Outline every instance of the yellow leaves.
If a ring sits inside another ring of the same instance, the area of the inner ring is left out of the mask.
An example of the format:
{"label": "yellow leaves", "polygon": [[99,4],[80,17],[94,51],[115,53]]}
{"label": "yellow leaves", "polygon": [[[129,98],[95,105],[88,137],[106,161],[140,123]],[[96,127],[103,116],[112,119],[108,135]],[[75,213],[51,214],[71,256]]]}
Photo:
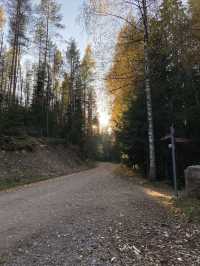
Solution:
{"label": "yellow leaves", "polygon": [[199,0],[190,0],[189,2],[191,11],[192,13],[196,18],[196,20],[199,16],[200,9]]}
{"label": "yellow leaves", "polygon": [[113,105],[112,120],[113,118],[114,123],[118,124],[122,118],[122,114],[127,110],[130,98],[132,98],[134,94],[135,83],[138,78],[140,74],[141,63],[143,59],[143,46],[141,40],[140,42],[141,34],[135,29],[136,28],[126,24],[119,34],[112,66],[107,76],[106,80],[107,88],[114,98]]}
{"label": "yellow leaves", "polygon": [[60,73],[59,72],[63,62],[63,58],[62,53],[60,50],[56,49],[54,56],[54,71],[56,75]]}
{"label": "yellow leaves", "polygon": [[96,11],[96,13],[104,14],[108,12],[109,5],[109,1],[107,0],[100,0],[102,1],[96,0],[90,0],[90,5],[92,8],[92,9]]}
{"label": "yellow leaves", "polygon": [[90,45],[88,45],[85,51],[85,54],[82,61],[81,66],[82,77],[85,83],[86,83],[90,82],[94,74],[96,64],[93,56],[92,49]]}
{"label": "yellow leaves", "polygon": [[128,105],[124,104],[124,101],[122,97],[115,97],[115,99],[113,103],[112,116],[112,121],[114,125],[112,126],[114,126],[119,123],[122,119],[122,117],[123,113],[127,110],[127,106]]}
{"label": "yellow leaves", "polygon": [[200,37],[200,31],[199,33],[200,25],[200,5],[199,0],[190,0],[189,3],[191,13],[192,17],[191,16],[192,20],[192,27],[194,36],[198,37],[199,39]]}
{"label": "yellow leaves", "polygon": [[89,44],[86,48],[84,57],[82,63],[82,65],[86,65],[90,67],[88,68],[95,68],[95,61],[93,56],[92,49],[90,45]]}
{"label": "yellow leaves", "polygon": [[62,63],[63,59],[62,52],[60,50],[56,49],[55,54],[55,64],[60,65]]}
{"label": "yellow leaves", "polygon": [[1,5],[0,10],[0,31],[2,31],[5,23],[6,21],[5,13],[3,8]]}
{"label": "yellow leaves", "polygon": [[70,84],[69,75],[68,77],[67,73],[65,73],[63,82],[62,83],[62,97],[63,105],[66,106],[68,105],[69,99],[69,88]]}

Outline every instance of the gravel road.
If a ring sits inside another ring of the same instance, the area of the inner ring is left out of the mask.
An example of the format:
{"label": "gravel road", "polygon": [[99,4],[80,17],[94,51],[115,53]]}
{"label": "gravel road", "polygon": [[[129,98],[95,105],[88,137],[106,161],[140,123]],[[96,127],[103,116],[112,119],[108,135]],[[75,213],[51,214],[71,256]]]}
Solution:
{"label": "gravel road", "polygon": [[144,188],[128,180],[114,176],[113,172],[116,166],[112,164],[99,164],[98,168],[55,179],[0,193],[0,265],[38,266],[42,265],[49,266],[53,265],[60,266],[76,266],[80,265],[87,266],[96,266],[147,265],[184,265],[193,266],[200,265],[200,226],[182,222],[170,214],[164,206],[146,193]]}

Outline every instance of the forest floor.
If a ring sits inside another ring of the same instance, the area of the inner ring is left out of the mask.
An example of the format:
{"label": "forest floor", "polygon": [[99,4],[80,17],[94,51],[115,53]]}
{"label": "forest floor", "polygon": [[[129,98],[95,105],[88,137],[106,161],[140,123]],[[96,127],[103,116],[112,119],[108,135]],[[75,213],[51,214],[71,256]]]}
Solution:
{"label": "forest floor", "polygon": [[0,192],[0,264],[7,266],[32,266],[49,265],[64,266],[107,266],[138,265],[142,266],[149,265],[185,265],[192,266],[200,265],[200,224],[193,223],[181,215],[179,211],[172,211],[171,203],[172,195],[167,190],[157,189],[144,183],[137,178],[126,178],[116,173],[117,165],[109,164],[99,164],[96,168],[78,173],[29,185],[5,192]]}
{"label": "forest floor", "polygon": [[90,168],[90,164],[82,159],[80,152],[75,146],[70,146],[66,147],[64,140],[60,139],[30,138],[32,137],[5,137],[0,139],[0,190],[8,189],[13,187],[32,183],[68,174]]}

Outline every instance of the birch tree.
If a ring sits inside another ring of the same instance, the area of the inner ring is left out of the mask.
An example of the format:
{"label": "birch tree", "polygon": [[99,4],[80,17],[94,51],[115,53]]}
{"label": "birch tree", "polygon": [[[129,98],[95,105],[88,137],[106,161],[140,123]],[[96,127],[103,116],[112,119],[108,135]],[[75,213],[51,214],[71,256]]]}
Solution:
{"label": "birch tree", "polygon": [[[126,23],[132,25],[131,19],[133,15],[137,14],[138,22],[143,25],[144,43],[144,65],[145,81],[146,103],[147,112],[148,128],[149,150],[149,176],[153,181],[156,177],[156,169],[155,148],[154,131],[153,112],[151,91],[150,80],[150,73],[149,50],[149,10],[153,0],[135,0],[125,1],[103,0],[89,0],[84,3],[84,13],[86,16],[86,24],[89,25],[94,22],[93,18],[101,17],[111,17],[115,20],[119,20]],[[92,18],[90,21],[88,18]]]}

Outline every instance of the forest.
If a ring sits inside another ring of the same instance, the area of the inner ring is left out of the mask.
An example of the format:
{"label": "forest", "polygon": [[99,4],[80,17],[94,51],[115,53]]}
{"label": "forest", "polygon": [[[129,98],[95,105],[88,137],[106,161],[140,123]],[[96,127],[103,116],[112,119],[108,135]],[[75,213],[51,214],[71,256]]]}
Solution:
{"label": "forest", "polygon": [[110,16],[112,21],[122,21],[122,25],[118,35],[114,50],[112,62],[106,74],[106,86],[112,98],[112,123],[117,145],[123,160],[129,165],[137,165],[147,175],[153,178],[172,178],[172,164],[170,146],[170,129],[173,125],[175,132],[177,171],[182,183],[183,181],[184,169],[190,164],[199,164],[200,108],[200,4],[198,0],[183,1],[179,0],[151,1],[139,1],[132,1],[95,1],[89,1],[85,8],[93,19],[100,17],[106,19]]}
{"label": "forest", "polygon": [[80,57],[80,53],[75,40],[66,41],[65,51],[60,50],[57,39],[65,43],[60,35],[60,31],[65,27],[62,22],[61,6],[56,0],[43,0],[36,2],[28,0],[9,0],[2,3],[0,11],[0,33],[1,37],[0,52],[0,136],[22,136],[27,135],[36,137],[63,138],[69,143],[82,147],[85,142],[93,133],[93,127],[97,127],[94,84],[95,66],[95,60],[93,56],[92,47],[88,45],[82,58]]}
{"label": "forest", "polygon": [[[200,125],[199,121],[200,111],[200,7],[198,0],[190,0],[186,2],[179,0],[153,1],[140,0],[128,1],[99,1],[92,0],[83,2],[82,11],[86,27],[93,22],[93,30],[98,31],[98,19],[105,19],[116,20],[121,22],[113,48],[108,53],[113,55],[103,74],[104,85],[110,99],[111,120],[102,133],[103,137],[105,157],[110,160],[114,159],[139,168],[144,173],[152,178],[168,178],[172,175],[170,144],[169,136],[171,126],[175,128],[175,133],[177,169],[179,176],[183,176],[184,169],[191,164],[199,163]],[[0,12],[0,133],[2,137],[27,135],[38,137],[62,138],[68,143],[79,146],[83,151],[90,150],[97,154],[99,138],[94,139],[100,132],[100,123],[97,108],[98,94],[96,88],[98,73],[94,45],[88,44],[84,56],[80,57],[80,52],[75,40],[66,41],[65,52],[60,48],[56,39],[60,39],[60,32],[64,27],[62,20],[61,6],[56,0],[41,0],[36,4],[29,0],[10,0],[2,2]]]}
{"label": "forest", "polygon": [[[178,175],[183,177],[183,171],[189,165],[199,163],[199,147],[200,125],[199,121],[200,113],[200,67],[199,63],[200,49],[200,6],[199,1],[191,0],[186,8],[180,0],[165,0],[158,8],[155,15],[149,18],[149,38],[148,43],[149,63],[150,73],[149,73],[152,98],[153,117],[155,141],[154,140],[157,171],[157,176],[169,178],[172,174],[171,167],[171,159],[167,137],[170,133],[170,128],[172,124],[175,128],[177,152],[177,165]],[[145,98],[144,58],[143,47],[143,34],[141,26],[136,25],[134,18],[132,25],[125,25],[119,34],[118,40],[115,51],[115,55],[113,64],[107,77],[108,81],[108,88],[115,96],[113,112],[113,121],[115,122],[117,138],[121,144],[122,149],[132,163],[139,164],[145,172],[148,167],[148,139],[147,137],[148,125],[146,117]],[[122,90],[118,88],[125,88]]]}
{"label": "forest", "polygon": [[200,0],[0,0],[0,265],[9,266],[160,266],[200,265]]}

